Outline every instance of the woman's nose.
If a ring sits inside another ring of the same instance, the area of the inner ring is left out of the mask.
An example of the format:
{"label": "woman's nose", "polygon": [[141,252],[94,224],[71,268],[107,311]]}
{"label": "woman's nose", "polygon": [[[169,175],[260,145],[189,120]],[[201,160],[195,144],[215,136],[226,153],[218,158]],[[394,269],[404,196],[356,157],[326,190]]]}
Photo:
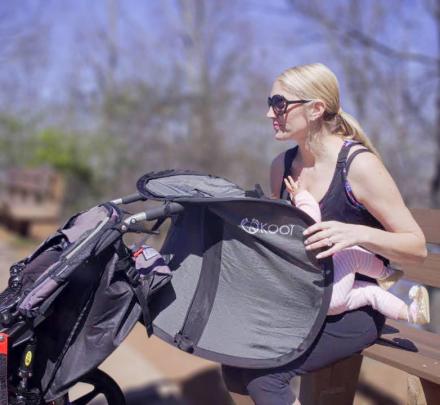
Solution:
{"label": "woman's nose", "polygon": [[266,115],[267,118],[271,118],[271,119],[276,117],[276,116],[273,111],[273,108],[271,107],[269,107],[267,112]]}

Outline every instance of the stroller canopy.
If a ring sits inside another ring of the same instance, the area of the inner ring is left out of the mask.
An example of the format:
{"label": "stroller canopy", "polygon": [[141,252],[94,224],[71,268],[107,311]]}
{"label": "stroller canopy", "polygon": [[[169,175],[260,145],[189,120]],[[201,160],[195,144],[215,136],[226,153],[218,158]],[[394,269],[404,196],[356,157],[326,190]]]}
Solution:
{"label": "stroller canopy", "polygon": [[173,273],[172,281],[151,302],[154,332],[159,337],[181,349],[223,364],[244,367],[273,367],[285,364],[298,357],[310,346],[321,327],[329,305],[333,273],[331,259],[318,262],[304,248],[302,231],[314,222],[308,215],[283,201],[268,199],[256,192],[246,192],[234,184],[222,178],[186,171],[167,171],[147,174],[137,182],[138,191],[149,199],[178,202],[184,206],[184,212],[174,217],[161,253],[170,259],[169,265]]}

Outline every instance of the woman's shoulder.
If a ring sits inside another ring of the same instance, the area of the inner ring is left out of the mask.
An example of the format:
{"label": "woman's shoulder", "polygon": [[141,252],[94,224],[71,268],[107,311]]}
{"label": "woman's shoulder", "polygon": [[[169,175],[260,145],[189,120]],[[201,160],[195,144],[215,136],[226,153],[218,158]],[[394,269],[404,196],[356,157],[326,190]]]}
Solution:
{"label": "woman's shoulder", "polygon": [[[362,145],[355,145],[350,151],[348,155],[347,159],[350,163],[349,169],[350,177],[354,177],[362,179],[368,178],[376,175],[382,172],[388,172],[380,158],[375,154],[366,148]],[[357,153],[357,151],[365,151],[365,153]]]}
{"label": "woman's shoulder", "polygon": [[352,160],[348,174],[348,180],[353,190],[356,199],[363,204],[367,201],[376,198],[390,196],[398,193],[396,185],[392,177],[379,157],[373,153],[360,153]]}
{"label": "woman's shoulder", "polygon": [[354,159],[348,174],[348,179],[352,188],[355,197],[383,226],[385,230],[395,232],[413,232],[421,235],[421,231],[407,207],[394,180],[379,157],[372,153],[361,153]]}

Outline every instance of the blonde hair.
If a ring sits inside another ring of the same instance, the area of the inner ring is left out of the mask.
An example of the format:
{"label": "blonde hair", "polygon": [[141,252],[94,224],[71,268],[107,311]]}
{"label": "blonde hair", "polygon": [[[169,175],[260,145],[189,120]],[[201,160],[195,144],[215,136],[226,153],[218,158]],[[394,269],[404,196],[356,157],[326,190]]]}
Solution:
{"label": "blonde hair", "polygon": [[340,136],[344,139],[351,139],[359,142],[380,157],[376,149],[361,127],[359,123],[354,117],[342,110],[340,105],[339,88],[338,80],[332,71],[324,65],[319,63],[296,66],[284,71],[277,79],[284,89],[301,99],[319,99],[325,102],[326,109],[323,115],[324,123],[332,134]]}

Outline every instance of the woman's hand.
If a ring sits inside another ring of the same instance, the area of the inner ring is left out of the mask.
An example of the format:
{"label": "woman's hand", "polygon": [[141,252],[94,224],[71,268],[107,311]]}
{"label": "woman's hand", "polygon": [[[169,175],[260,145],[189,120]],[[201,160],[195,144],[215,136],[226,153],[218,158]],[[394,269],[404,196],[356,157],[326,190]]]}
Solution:
{"label": "woman's hand", "polygon": [[325,258],[332,255],[337,252],[349,247],[357,245],[361,243],[360,235],[367,230],[361,225],[348,224],[336,221],[326,221],[317,223],[306,229],[303,233],[307,238],[304,242],[306,246],[306,250],[313,250],[325,247],[329,248],[316,256],[317,259]]}

